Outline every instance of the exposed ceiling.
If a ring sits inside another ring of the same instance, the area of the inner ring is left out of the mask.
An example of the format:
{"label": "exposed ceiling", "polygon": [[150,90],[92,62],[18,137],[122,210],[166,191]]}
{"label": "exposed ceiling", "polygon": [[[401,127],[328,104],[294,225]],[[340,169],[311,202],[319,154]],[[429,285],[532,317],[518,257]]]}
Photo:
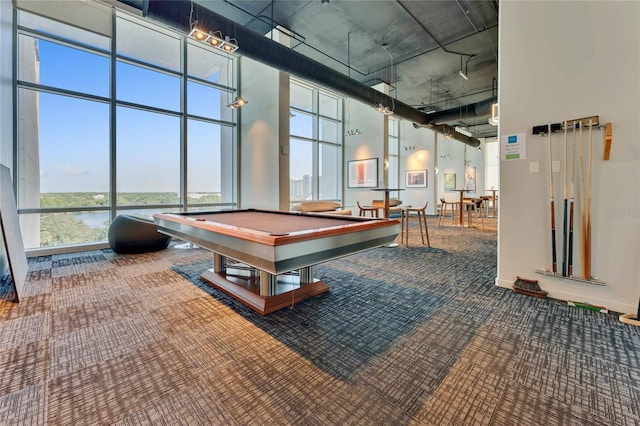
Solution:
{"label": "exposed ceiling", "polygon": [[[498,0],[457,0],[437,1],[415,0],[288,0],[282,1],[260,0],[198,0],[197,3],[259,34],[268,34],[276,25],[293,33],[292,49],[369,86],[385,82],[393,88],[388,94],[406,104],[426,112],[445,110],[482,101],[497,94],[498,54]],[[462,108],[459,119],[447,122],[453,126],[467,127],[477,137],[495,136],[497,128],[487,123],[486,117],[471,117]],[[462,69],[469,79],[463,79],[458,72]]]}

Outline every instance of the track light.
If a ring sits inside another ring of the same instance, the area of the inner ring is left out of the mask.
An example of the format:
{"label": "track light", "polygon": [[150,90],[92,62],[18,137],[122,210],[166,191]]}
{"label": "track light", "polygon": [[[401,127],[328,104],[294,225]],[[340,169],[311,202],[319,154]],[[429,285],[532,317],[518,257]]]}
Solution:
{"label": "track light", "polygon": [[234,109],[239,108],[247,104],[249,102],[240,97],[236,97],[238,98],[235,98],[234,102],[227,105],[228,108]]}
{"label": "track light", "polygon": [[234,52],[239,48],[238,43],[236,39],[228,36],[223,36],[221,31],[216,31],[207,33],[202,30],[198,29],[194,27],[189,34],[189,37],[193,38],[198,41],[209,44],[210,46],[218,48],[228,53]]}
{"label": "track light", "polygon": [[211,46],[216,47],[220,47],[224,41],[221,31],[215,31],[211,33],[210,32],[208,39],[206,40]]}
{"label": "track light", "polygon": [[469,131],[465,128],[461,128],[463,127],[456,126],[454,129],[455,131],[464,135],[468,137],[472,137],[473,136],[472,132]]}
{"label": "track light", "polygon": [[229,53],[235,52],[238,48],[239,47],[236,39],[234,38],[229,38],[229,36],[225,36],[225,41],[222,47],[223,50]]}
{"label": "track light", "polygon": [[191,37],[198,41],[203,41],[207,39],[208,35],[207,33],[196,28],[193,28],[189,34],[189,37]]}
{"label": "track light", "polygon": [[465,70],[463,71],[462,65],[463,61],[463,57],[461,55],[460,60],[460,67],[459,74],[463,79],[468,80],[468,75],[467,77],[468,69],[468,61],[472,58],[470,57],[467,61],[465,66]]}
{"label": "track light", "polygon": [[389,115],[393,114],[393,110],[392,112],[389,108],[390,107],[384,106],[380,103],[376,105],[376,110],[381,113],[385,115]]}
{"label": "track light", "polygon": [[346,132],[345,132],[344,136],[348,137],[353,136],[359,135],[362,133],[358,130],[360,129],[351,129]]}

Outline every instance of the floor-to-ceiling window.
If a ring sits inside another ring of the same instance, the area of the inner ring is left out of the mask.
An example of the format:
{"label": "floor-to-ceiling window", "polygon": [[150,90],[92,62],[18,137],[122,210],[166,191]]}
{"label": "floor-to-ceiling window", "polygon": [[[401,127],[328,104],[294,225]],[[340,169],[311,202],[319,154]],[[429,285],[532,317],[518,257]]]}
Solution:
{"label": "floor-to-ceiling window", "polygon": [[342,98],[301,82],[292,80],[290,94],[290,199],[292,203],[303,200],[340,200],[341,196],[342,174],[342,151],[341,146],[342,136]]}
{"label": "floor-to-ceiling window", "polygon": [[389,116],[388,137],[388,188],[400,188],[399,173],[399,120]]}
{"label": "floor-to-ceiling window", "polygon": [[[70,22],[65,23],[23,10],[17,10],[17,147],[16,151],[18,211],[26,249],[105,242],[110,221],[119,213],[148,217],[158,212],[220,208],[233,205],[237,196],[235,192],[235,114],[226,106],[235,89],[235,58],[186,39],[184,35],[122,12],[113,13],[110,7],[96,3],[58,4],[59,7],[90,7],[104,14],[101,31],[74,25],[73,14],[65,14]],[[97,22],[99,16],[92,16],[86,22]]]}

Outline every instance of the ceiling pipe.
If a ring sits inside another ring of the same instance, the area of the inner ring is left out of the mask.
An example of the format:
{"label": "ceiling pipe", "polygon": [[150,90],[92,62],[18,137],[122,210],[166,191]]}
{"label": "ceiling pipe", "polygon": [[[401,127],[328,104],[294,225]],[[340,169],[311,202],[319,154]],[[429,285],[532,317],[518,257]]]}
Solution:
{"label": "ceiling pipe", "polygon": [[429,125],[435,125],[442,124],[458,120],[464,120],[476,117],[490,117],[492,105],[497,102],[497,96],[491,96],[493,97],[475,103],[453,108],[432,113],[424,113],[428,118],[426,123],[418,123],[422,128],[424,124]]}
{"label": "ceiling pipe", "polygon": [[[191,7],[195,7],[194,14],[198,21],[198,27],[206,32],[219,30],[238,41],[239,48],[237,53],[295,76],[334,90],[373,107],[380,103],[394,110],[392,114],[415,123],[419,127],[430,127],[430,125],[444,123],[451,118],[474,117],[476,109],[474,104],[448,110],[427,114],[357,81],[333,69],[276,42],[191,1],[185,0],[164,1],[160,0],[119,0],[142,11],[143,16],[167,25],[187,34],[191,31],[190,25]],[[458,133],[453,138],[474,147],[480,146],[480,142],[477,138],[459,137]],[[489,100],[477,103],[481,104]]]}

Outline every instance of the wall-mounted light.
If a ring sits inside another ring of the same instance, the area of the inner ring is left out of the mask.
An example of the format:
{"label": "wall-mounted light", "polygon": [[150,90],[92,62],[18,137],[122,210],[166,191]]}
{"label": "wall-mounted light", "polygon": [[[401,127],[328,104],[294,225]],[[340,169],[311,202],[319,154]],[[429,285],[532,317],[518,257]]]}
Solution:
{"label": "wall-mounted light", "polygon": [[220,49],[228,53],[235,52],[239,46],[237,40],[228,36],[223,36],[221,31],[216,31],[207,33],[199,29],[194,27],[189,34],[189,37],[201,42],[206,43],[212,46]]}
{"label": "wall-mounted light", "polygon": [[236,97],[238,98],[235,98],[234,102],[227,105],[228,108],[234,109],[239,108],[247,104],[249,102],[240,97]]}

